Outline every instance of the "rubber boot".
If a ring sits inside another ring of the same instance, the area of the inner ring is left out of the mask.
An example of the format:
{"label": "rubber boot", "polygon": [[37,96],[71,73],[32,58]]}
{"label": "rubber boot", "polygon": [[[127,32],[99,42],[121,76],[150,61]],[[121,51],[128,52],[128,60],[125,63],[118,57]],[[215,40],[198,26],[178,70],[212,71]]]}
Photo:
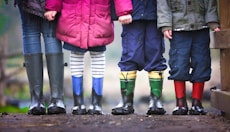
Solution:
{"label": "rubber boot", "polygon": [[24,55],[25,61],[24,66],[25,64],[28,79],[29,83],[31,99],[31,103],[29,107],[28,114],[33,115],[42,115],[46,114],[46,111],[43,100],[43,61],[41,52],[36,54],[26,54]]}
{"label": "rubber boot", "polygon": [[88,114],[93,115],[101,115],[103,114],[102,109],[101,102],[102,98],[103,82],[103,78],[93,78],[92,85],[93,85],[92,89],[91,104],[88,110]]}
{"label": "rubber boot", "polygon": [[185,81],[176,81],[175,79],[174,83],[176,96],[176,109],[175,107],[172,113],[174,115],[187,115],[188,111],[188,108],[186,98],[186,94],[185,89],[186,91]]}
{"label": "rubber boot", "polygon": [[121,72],[120,77],[120,84],[122,100],[120,102],[115,108],[113,108],[111,113],[114,115],[124,115],[133,114],[135,110],[134,111],[133,104],[134,90],[135,86],[136,72],[137,71],[129,71],[127,72]]}
{"label": "rubber boot", "polygon": [[84,104],[83,88],[83,79],[82,75],[81,77],[78,77],[72,76],[73,93],[74,103],[74,107],[72,109],[72,114],[77,115],[83,115],[87,114],[86,108]]}
{"label": "rubber boot", "polygon": [[202,105],[202,99],[204,87],[204,82],[194,82],[193,84],[192,99],[192,106],[190,110],[189,109],[189,114],[192,115],[204,115],[208,112],[204,111],[204,109]]}
{"label": "rubber boot", "polygon": [[149,81],[151,90],[150,94],[149,109],[147,112],[147,115],[162,115],[166,113],[166,112],[163,107],[163,105],[161,101],[162,94],[163,78],[163,72],[161,71],[151,71],[153,72],[149,72]]}
{"label": "rubber boot", "polygon": [[46,58],[48,74],[49,78],[50,88],[51,96],[50,103],[48,107],[48,114],[59,114],[66,113],[66,109],[64,103],[64,93],[63,89],[64,73],[64,68],[63,53],[49,53],[51,54],[46,54]]}

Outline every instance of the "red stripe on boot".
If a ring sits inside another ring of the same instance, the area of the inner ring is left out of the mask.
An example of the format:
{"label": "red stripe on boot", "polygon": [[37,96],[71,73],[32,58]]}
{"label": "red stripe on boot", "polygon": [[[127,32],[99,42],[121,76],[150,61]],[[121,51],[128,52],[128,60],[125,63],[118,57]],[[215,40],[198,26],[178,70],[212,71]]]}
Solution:
{"label": "red stripe on boot", "polygon": [[185,97],[185,89],[186,91],[185,85],[185,81],[178,81],[174,80],[174,84],[175,90],[176,98],[180,99],[184,97]]}
{"label": "red stripe on boot", "polygon": [[195,99],[202,100],[203,93],[204,87],[204,82],[195,82],[193,83],[192,98]]}

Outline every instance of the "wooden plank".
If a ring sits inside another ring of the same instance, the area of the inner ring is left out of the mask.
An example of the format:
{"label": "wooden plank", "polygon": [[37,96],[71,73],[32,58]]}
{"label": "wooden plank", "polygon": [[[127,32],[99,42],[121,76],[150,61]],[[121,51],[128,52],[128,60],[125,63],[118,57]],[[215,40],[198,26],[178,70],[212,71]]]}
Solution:
{"label": "wooden plank", "polygon": [[225,117],[230,118],[230,104],[229,106],[230,98],[230,67],[229,69],[230,61],[230,35],[230,0],[218,0],[219,8],[219,16],[220,20],[221,30],[220,32],[212,32],[210,33],[211,39],[210,47],[213,48],[219,48],[220,50],[220,62],[221,82],[221,90],[216,90],[212,91],[211,96],[211,106],[212,106],[222,111],[223,112]]}
{"label": "wooden plank", "polygon": [[210,44],[210,48],[221,49],[223,49],[230,48],[230,29],[224,29],[226,30],[222,30],[219,32],[210,32],[210,41],[211,39]]}
{"label": "wooden plank", "polygon": [[230,28],[230,16],[229,18],[230,14],[230,8],[229,10],[230,4],[230,0],[219,0],[219,14],[221,29],[226,29]]}
{"label": "wooden plank", "polygon": [[216,108],[220,110],[225,113],[227,114],[225,115],[230,115],[230,104],[229,106],[230,98],[230,93],[229,91],[225,91],[213,90],[211,93],[211,106]]}
{"label": "wooden plank", "polygon": [[222,31],[215,33],[217,32],[212,32],[210,33],[211,39],[210,47],[213,48],[230,48],[230,40],[229,36],[230,32],[229,34],[230,26],[230,0],[218,0],[218,6],[220,23],[221,29]]}
{"label": "wooden plank", "polygon": [[229,69],[230,63],[230,49],[221,49],[220,56],[220,70],[221,74],[220,72],[221,78],[221,90],[228,91],[230,91],[230,67]]}

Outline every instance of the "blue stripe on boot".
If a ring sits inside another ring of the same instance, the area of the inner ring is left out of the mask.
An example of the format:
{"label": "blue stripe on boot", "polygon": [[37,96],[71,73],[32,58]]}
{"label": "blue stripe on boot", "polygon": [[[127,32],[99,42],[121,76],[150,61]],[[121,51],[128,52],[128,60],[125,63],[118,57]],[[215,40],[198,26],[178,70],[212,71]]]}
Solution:
{"label": "blue stripe on boot", "polygon": [[72,76],[72,83],[73,93],[76,95],[80,95],[83,91],[83,76],[79,77]]}
{"label": "blue stripe on boot", "polygon": [[93,80],[92,84],[93,88],[97,95],[102,95],[103,91],[103,78],[93,78]]}

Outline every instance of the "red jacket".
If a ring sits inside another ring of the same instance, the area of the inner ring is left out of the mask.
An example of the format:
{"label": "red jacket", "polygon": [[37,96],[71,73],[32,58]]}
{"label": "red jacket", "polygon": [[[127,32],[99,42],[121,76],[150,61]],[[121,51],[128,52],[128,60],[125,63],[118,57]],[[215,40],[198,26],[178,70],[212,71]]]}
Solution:
{"label": "red jacket", "polygon": [[[46,0],[46,10],[51,10],[60,12],[60,19],[59,17],[56,33],[56,37],[61,40],[84,49],[86,49],[89,47],[101,46],[109,44],[114,40],[114,27],[112,19],[111,21],[110,4],[110,0]],[[132,10],[132,0],[113,0],[116,8],[116,14],[119,16],[129,14],[131,14]]]}

